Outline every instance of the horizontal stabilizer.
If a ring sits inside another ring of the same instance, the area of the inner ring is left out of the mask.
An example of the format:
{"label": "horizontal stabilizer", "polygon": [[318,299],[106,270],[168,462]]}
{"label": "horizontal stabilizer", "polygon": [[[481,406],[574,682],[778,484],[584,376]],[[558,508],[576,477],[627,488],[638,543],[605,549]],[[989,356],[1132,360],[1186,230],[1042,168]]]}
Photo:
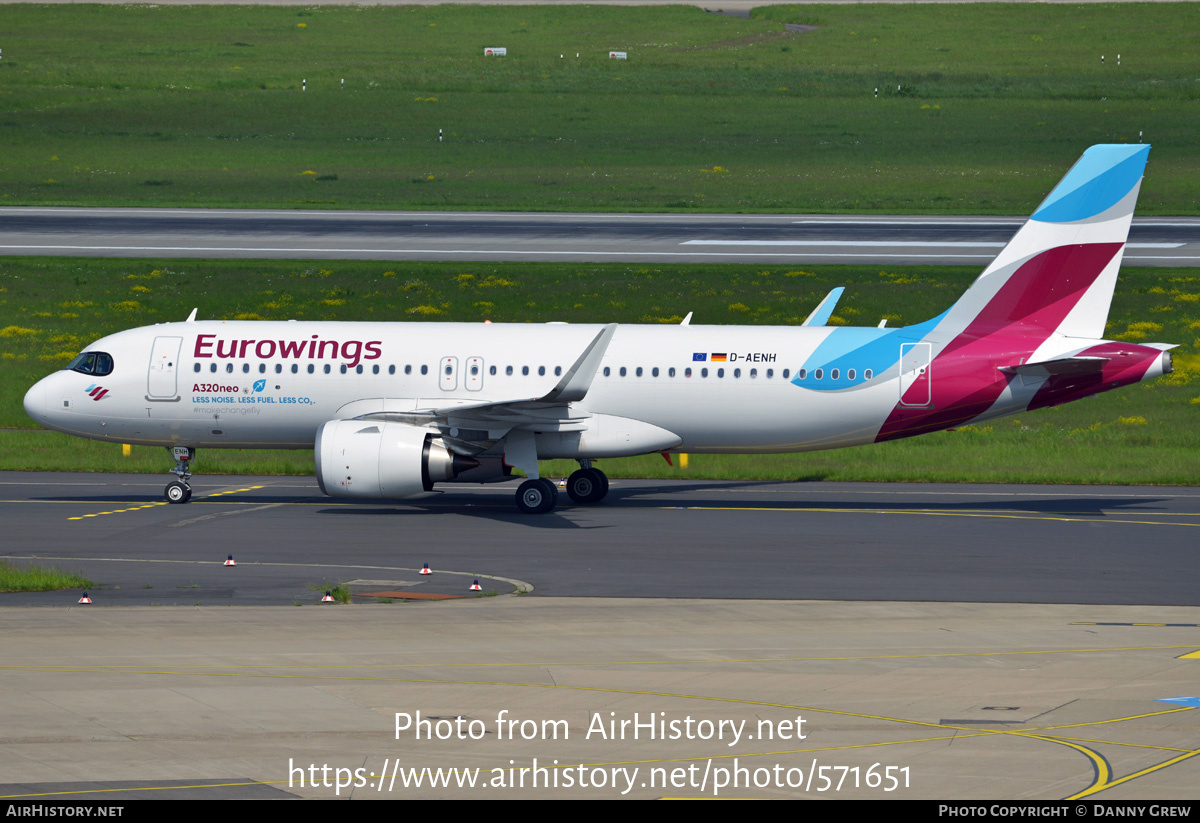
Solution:
{"label": "horizontal stabilizer", "polygon": [[1039,376],[1069,374],[1079,374],[1100,371],[1110,359],[1102,357],[1068,357],[1032,363],[1027,363],[1016,366],[1000,367],[999,371],[1012,375],[1034,375]]}

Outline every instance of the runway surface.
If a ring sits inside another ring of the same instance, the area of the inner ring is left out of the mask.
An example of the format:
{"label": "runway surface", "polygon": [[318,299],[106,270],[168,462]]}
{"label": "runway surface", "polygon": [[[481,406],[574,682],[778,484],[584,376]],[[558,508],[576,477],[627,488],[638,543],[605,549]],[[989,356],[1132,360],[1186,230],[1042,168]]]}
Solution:
{"label": "runway surface", "polygon": [[[2,208],[0,212],[0,255],[326,259],[550,261],[581,262],[889,263],[981,265],[993,259],[1025,218],[779,215],[576,214],[140,209]],[[1200,264],[1200,218],[1135,218],[1124,260],[1129,265],[1192,266]]]}
{"label": "runway surface", "polygon": [[[168,506],[161,498],[167,476],[0,473],[0,514],[5,524],[4,556],[79,568],[99,584],[91,594],[98,605],[306,604],[321,596],[308,586],[359,580],[354,590],[465,596],[476,576],[494,593],[532,588],[532,596],[1114,604],[1199,606],[1200,588],[1190,570],[1200,532],[1200,490],[1149,488],[616,480],[602,506],[571,506],[568,498],[549,516],[520,515],[513,506],[514,485],[438,486],[446,492],[432,499],[407,502],[344,501],[321,497],[313,478],[195,476],[192,503]],[[73,603],[79,593],[3,594],[1,604]],[[231,553],[239,566],[221,565]],[[427,562],[435,574],[417,575]]]}

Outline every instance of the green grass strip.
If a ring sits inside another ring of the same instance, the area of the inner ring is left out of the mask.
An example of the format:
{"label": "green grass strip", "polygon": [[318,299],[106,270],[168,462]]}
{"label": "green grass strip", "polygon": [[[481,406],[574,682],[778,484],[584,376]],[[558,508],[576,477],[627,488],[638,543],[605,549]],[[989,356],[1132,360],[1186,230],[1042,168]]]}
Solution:
{"label": "green grass strip", "polygon": [[67,572],[55,567],[47,567],[34,564],[26,566],[19,566],[7,560],[0,560],[0,592],[18,592],[51,591],[75,588],[92,588],[96,583],[76,572]]}
{"label": "green grass strip", "polygon": [[[847,287],[832,323],[873,326],[884,316],[892,326],[921,322],[952,304],[977,274],[975,267],[806,266],[475,263],[403,263],[372,261],[271,261],[0,258],[0,428],[0,469],[165,473],[172,463],[163,449],[136,447],[124,458],[119,445],[93,442],[34,429],[20,403],[29,385],[67,362],[93,339],[127,328],[184,319],[195,305],[201,318],[414,321],[448,321],[677,323],[690,310],[696,324],[797,325],[833,286]],[[603,461],[603,468],[613,477],[687,477],[756,480],[860,480],[1159,484],[1196,485],[1200,477],[1200,269],[1125,268],[1119,281],[1106,334],[1114,339],[1179,343],[1173,375],[1070,404],[913,439],[833,451],[777,456],[693,455],[685,471],[656,456]],[[313,471],[312,452],[201,450],[194,467],[201,474],[307,474]],[[573,462],[546,462],[547,474],[569,475]]]}

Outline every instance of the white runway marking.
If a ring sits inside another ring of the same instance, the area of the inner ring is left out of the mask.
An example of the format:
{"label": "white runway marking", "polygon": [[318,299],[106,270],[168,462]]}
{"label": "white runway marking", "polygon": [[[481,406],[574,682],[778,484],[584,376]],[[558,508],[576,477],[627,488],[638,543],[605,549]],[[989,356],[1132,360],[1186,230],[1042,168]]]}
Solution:
{"label": "white runway marking", "polygon": [[846,241],[824,240],[685,240],[680,245],[715,246],[754,246],[775,247],[790,246],[813,247],[854,247],[877,248],[905,247],[926,248],[934,247],[945,248],[1003,248],[1007,243],[983,241],[976,242],[956,241]]}
{"label": "white runway marking", "polygon": [[[816,240],[690,240],[684,241],[680,245],[763,246],[794,246],[887,248],[891,247],[952,248],[1002,248],[1008,244],[1001,242],[978,241],[852,241]],[[1173,249],[1182,247],[1184,243],[1127,243],[1126,249]]]}

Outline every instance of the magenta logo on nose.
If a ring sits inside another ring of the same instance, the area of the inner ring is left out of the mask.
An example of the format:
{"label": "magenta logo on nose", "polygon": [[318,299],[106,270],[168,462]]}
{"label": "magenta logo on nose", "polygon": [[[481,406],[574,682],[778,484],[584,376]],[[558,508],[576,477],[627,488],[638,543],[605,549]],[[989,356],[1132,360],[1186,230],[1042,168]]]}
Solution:
{"label": "magenta logo on nose", "polygon": [[92,384],[84,390],[93,400],[98,401],[108,394],[108,390],[95,384]]}

